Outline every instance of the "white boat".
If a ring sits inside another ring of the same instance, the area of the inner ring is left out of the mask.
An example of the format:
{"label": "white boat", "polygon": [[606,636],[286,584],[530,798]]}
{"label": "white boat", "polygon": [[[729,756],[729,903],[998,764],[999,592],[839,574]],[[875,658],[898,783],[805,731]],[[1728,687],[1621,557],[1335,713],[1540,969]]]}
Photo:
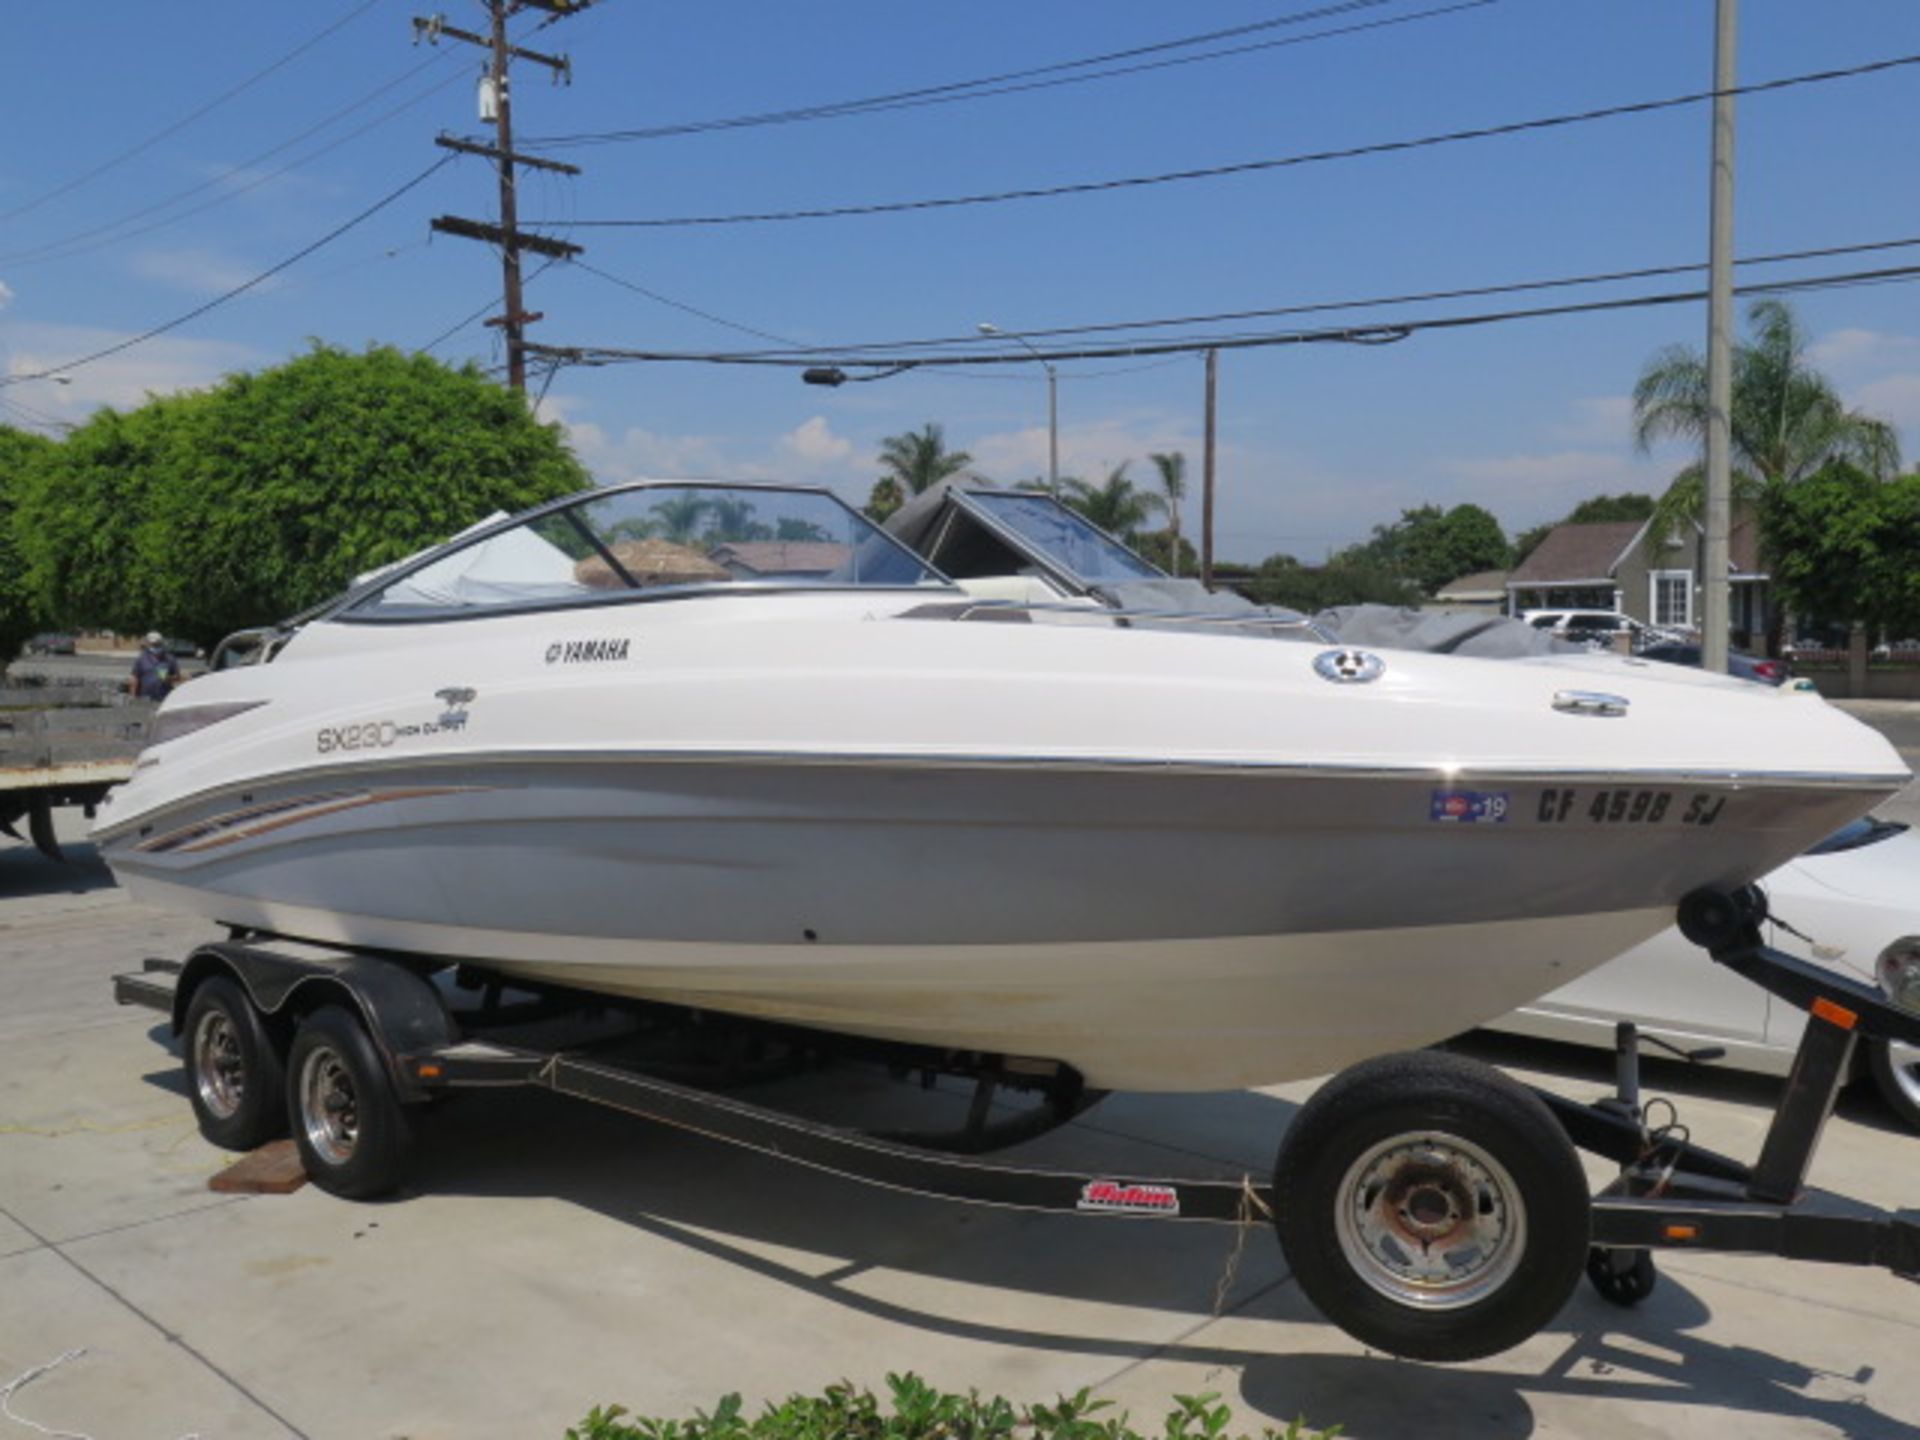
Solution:
{"label": "white boat", "polygon": [[1091,612],[1082,601],[980,600],[822,490],[642,481],[554,503],[388,570],[258,651],[269,662],[216,672],[175,692],[132,779],[101,812],[94,839],[133,895],[250,931],[480,964],[504,975],[943,1048],[1064,1062],[1095,1088],[1194,1090],[1306,1077],[1451,1035],[1552,989],[1664,928],[1689,890],[1747,883],[1868,809],[1910,778],[1886,741],[1817,698],[1619,657],[1570,654],[1499,660],[1332,642],[1296,616]]}

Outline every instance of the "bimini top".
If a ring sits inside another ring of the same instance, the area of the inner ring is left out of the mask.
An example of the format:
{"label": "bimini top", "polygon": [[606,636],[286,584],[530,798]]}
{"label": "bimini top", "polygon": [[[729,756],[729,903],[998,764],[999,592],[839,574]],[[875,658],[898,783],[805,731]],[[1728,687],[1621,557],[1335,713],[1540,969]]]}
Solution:
{"label": "bimini top", "polygon": [[392,622],[612,602],[729,586],[833,588],[952,588],[946,577],[825,489],[725,482],[643,481],[581,493],[513,517],[482,525],[429,552],[365,579],[326,616],[330,620]]}

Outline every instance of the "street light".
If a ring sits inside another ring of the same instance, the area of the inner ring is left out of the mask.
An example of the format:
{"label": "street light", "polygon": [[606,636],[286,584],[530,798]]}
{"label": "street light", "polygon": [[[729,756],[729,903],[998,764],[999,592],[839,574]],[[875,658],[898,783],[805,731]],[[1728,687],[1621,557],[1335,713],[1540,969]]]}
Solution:
{"label": "street light", "polygon": [[1022,335],[1012,332],[1006,332],[992,322],[978,322],[977,329],[980,334],[1011,339],[1026,349],[1045,369],[1048,385],[1049,446],[1048,488],[1050,492],[1057,493],[1059,487],[1058,452],[1057,372],[1053,363],[1049,361]]}

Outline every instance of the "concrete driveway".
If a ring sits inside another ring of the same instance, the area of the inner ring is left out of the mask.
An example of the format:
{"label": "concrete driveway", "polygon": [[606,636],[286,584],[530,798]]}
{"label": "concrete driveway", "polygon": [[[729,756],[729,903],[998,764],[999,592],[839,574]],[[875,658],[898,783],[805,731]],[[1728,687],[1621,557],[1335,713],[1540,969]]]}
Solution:
{"label": "concrete driveway", "polygon": [[[309,1187],[287,1198],[211,1195],[205,1181],[230,1158],[201,1142],[153,1015],[112,1005],[106,978],[149,954],[177,956],[209,931],[127,902],[82,844],[65,870],[18,846],[0,850],[0,1384],[80,1346],[87,1352],[14,1395],[19,1415],[107,1440],[158,1435],[555,1439],[597,1402],[680,1415],[738,1388],[753,1402],[849,1377],[880,1387],[888,1370],[1033,1401],[1090,1385],[1155,1430],[1173,1392],[1221,1391],[1249,1431],[1301,1415],[1359,1437],[1920,1436],[1920,1291],[1885,1274],[1740,1257],[1663,1258],[1660,1288],[1638,1311],[1615,1310],[1583,1287],[1551,1328],[1514,1352],[1469,1367],[1427,1367],[1371,1355],[1316,1318],[1287,1277],[1270,1230],[1002,1213],[870,1189],[541,1093],[457,1098],[426,1118],[414,1190],[390,1204],[350,1205]],[[1126,1172],[1264,1173],[1304,1085],[1205,1097],[1118,1098],[1020,1152],[1020,1159]],[[1900,1132],[1863,1093],[1830,1125],[1815,1182],[1882,1204],[1920,1200],[1920,1138]],[[1771,1106],[1771,1082],[1653,1067],[1649,1088],[1675,1096],[1698,1139],[1751,1155]],[[960,1102],[844,1073],[784,1083],[783,1101],[836,1114],[857,1105],[917,1113]],[[1606,1089],[1605,1063],[1565,1050],[1488,1041],[1483,1055],[1584,1097]]]}

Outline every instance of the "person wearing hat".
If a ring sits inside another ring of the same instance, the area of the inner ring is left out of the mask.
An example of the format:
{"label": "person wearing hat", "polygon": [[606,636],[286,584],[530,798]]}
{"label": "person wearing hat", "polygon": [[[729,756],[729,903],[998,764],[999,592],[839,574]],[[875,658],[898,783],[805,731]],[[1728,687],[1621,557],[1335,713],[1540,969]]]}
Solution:
{"label": "person wearing hat", "polygon": [[180,682],[180,666],[166,647],[163,636],[155,630],[145,636],[143,648],[136,658],[128,682],[128,692],[140,698],[157,701],[164,700],[174,686]]}

